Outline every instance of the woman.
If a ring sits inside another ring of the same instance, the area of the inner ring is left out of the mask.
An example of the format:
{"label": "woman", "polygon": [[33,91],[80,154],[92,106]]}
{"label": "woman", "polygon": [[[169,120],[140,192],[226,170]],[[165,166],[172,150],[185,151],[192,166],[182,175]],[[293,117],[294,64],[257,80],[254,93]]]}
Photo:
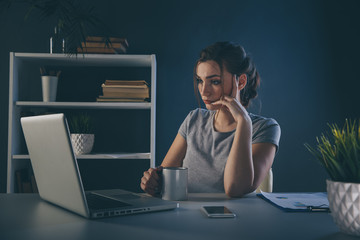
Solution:
{"label": "woman", "polygon": [[160,167],[150,169],[144,173],[140,184],[142,189],[155,197],[161,188],[159,174],[163,167],[172,167],[181,166],[188,167],[189,174],[188,185],[189,192],[224,192],[231,197],[241,197],[248,193],[253,192],[262,182],[270,170],[279,144],[280,134],[280,127],[275,120],[266,118],[248,113],[246,109],[251,99],[257,96],[257,88],[261,79],[252,61],[241,46],[230,42],[218,42],[201,51],[200,58],[196,63],[194,69],[194,83],[195,91],[198,92],[207,109],[198,109],[191,111],[182,124],[176,137]]}

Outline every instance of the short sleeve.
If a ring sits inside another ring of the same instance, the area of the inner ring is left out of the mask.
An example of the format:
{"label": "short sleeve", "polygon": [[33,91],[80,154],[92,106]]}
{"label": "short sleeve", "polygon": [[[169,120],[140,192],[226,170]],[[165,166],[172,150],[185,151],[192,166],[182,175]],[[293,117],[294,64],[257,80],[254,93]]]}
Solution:
{"label": "short sleeve", "polygon": [[193,114],[193,111],[191,111],[187,116],[181,125],[178,131],[179,134],[186,140],[188,135],[189,125],[190,120]]}
{"label": "short sleeve", "polygon": [[255,124],[253,126],[253,135],[252,142],[255,143],[271,143],[275,145],[278,151],[281,133],[281,130],[280,125],[273,119],[269,118],[267,119],[263,119]]}

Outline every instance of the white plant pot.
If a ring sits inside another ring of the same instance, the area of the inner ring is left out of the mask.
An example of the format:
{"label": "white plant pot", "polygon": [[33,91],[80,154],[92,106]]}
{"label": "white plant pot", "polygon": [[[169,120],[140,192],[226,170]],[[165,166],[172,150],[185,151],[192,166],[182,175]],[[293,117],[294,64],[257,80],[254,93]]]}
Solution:
{"label": "white plant pot", "polygon": [[52,102],[56,101],[57,88],[58,82],[58,77],[54,76],[41,76],[42,84],[43,101],[46,102]]}
{"label": "white plant pot", "polygon": [[351,235],[360,236],[360,184],[356,183],[336,182],[335,181],[327,180],[327,190],[331,213],[334,220],[336,224],[342,232],[346,233]]}
{"label": "white plant pot", "polygon": [[94,144],[94,134],[71,134],[71,140],[73,147],[74,151],[76,155],[87,154],[91,152]]}

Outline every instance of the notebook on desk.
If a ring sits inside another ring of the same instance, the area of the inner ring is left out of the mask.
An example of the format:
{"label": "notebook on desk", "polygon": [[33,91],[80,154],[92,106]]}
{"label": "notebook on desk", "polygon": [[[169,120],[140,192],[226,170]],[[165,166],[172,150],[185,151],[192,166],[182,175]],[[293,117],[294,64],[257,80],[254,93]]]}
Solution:
{"label": "notebook on desk", "polygon": [[97,218],[148,212],[173,209],[177,207],[177,203],[156,198],[119,189],[104,190],[85,192],[83,186],[76,158],[72,146],[67,122],[64,114],[53,114],[21,118],[21,124],[24,134],[40,196],[42,199],[69,210],[87,218]]}

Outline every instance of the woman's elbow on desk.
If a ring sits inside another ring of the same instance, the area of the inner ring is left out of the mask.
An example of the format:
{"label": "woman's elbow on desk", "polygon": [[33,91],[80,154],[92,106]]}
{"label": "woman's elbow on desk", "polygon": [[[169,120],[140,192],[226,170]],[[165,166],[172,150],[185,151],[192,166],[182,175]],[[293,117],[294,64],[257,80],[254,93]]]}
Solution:
{"label": "woman's elbow on desk", "polygon": [[238,189],[232,188],[228,187],[230,188],[225,188],[225,193],[228,197],[233,198],[241,198],[250,193],[256,190],[251,188],[245,189]]}

